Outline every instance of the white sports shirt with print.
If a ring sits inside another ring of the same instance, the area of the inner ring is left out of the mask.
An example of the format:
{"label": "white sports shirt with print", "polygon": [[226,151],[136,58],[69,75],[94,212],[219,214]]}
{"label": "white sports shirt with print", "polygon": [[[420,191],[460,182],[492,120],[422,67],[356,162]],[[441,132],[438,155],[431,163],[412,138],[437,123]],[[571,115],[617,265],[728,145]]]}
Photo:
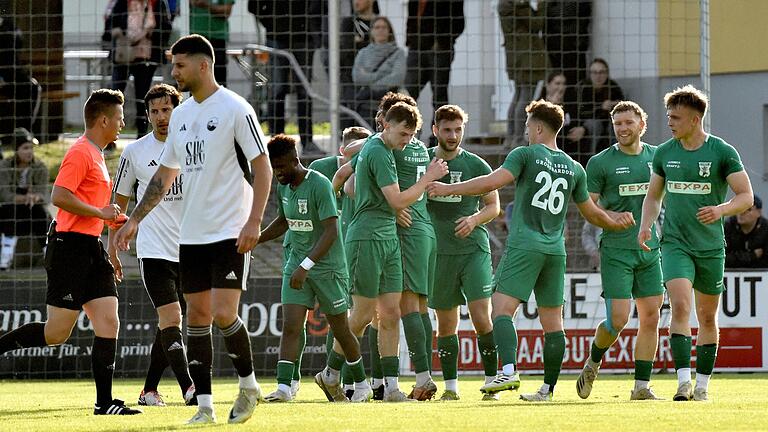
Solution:
{"label": "white sports shirt with print", "polygon": [[167,167],[180,170],[183,180],[184,196],[180,230],[180,244],[209,244],[228,239],[236,239],[250,214],[253,196],[250,180],[250,161],[267,152],[266,141],[253,109],[242,97],[221,86],[217,91],[200,103],[189,97],[173,111],[165,150],[160,159],[160,163]]}
{"label": "white sports shirt with print", "polygon": [[[178,175],[171,188],[162,200],[141,222],[136,243],[138,258],[149,258],[162,259],[175,262],[179,262],[179,231],[183,202],[183,174]],[[115,179],[113,191],[120,195],[130,197],[136,187],[136,199],[139,203],[144,195],[147,185],[159,166],[159,159],[165,148],[164,143],[156,139],[152,132],[127,145],[122,154]]]}

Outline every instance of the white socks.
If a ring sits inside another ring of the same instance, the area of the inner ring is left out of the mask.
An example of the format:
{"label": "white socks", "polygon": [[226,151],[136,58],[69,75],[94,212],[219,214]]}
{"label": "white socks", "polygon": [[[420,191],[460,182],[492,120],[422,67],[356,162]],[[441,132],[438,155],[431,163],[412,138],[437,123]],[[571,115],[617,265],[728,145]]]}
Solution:
{"label": "white socks", "polygon": [[641,389],[645,389],[649,388],[649,381],[637,380],[635,380],[635,384],[634,388],[636,392],[637,391]]}
{"label": "white socks", "polygon": [[458,393],[458,380],[456,379],[452,379],[450,380],[444,380],[445,390],[449,390]]}
{"label": "white socks", "polygon": [[511,363],[503,365],[502,372],[505,375],[510,376],[514,375],[515,371],[515,365]]}
{"label": "white socks", "polygon": [[691,380],[691,369],[689,368],[679,368],[681,369],[677,369],[677,371],[678,385],[682,385],[683,383],[690,382]]}
{"label": "white socks", "polygon": [[248,376],[244,377],[238,377],[239,379],[239,387],[241,388],[254,389],[259,387],[255,377],[255,373],[251,372]]}
{"label": "white socks", "polygon": [[384,379],[385,387],[385,393],[389,393],[400,390],[399,389],[399,381],[398,377],[386,377],[385,375]]}
{"label": "white socks", "polygon": [[203,407],[213,409],[213,399],[212,395],[200,394],[197,395],[198,405],[199,407]]}
{"label": "white socks", "polygon": [[424,385],[430,380],[431,376],[429,371],[426,371],[422,372],[416,373],[416,386],[419,387]]}
{"label": "white socks", "polygon": [[695,383],[696,388],[702,389],[706,390],[708,388],[708,384],[711,377],[711,375],[707,375],[698,373],[696,375],[696,385]]}

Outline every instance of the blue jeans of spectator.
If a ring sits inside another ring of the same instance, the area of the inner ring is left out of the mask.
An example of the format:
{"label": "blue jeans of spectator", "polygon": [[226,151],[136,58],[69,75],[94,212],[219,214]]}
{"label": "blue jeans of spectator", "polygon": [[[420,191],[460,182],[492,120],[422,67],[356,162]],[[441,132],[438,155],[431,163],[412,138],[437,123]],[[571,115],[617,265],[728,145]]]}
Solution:
{"label": "blue jeans of spectator", "polygon": [[139,136],[144,135],[148,129],[148,123],[146,115],[146,108],[144,102],[144,98],[150,87],[157,64],[146,60],[139,60],[129,64],[114,64],[112,72],[112,89],[124,92],[130,75],[134,77],[134,92],[136,110],[135,125]]}
{"label": "blue jeans of spectator", "polygon": [[[312,142],[312,101],[303,85],[294,75],[288,59],[274,54],[270,56],[270,69],[271,73],[268,90],[267,116],[266,120],[268,124],[270,134],[285,133],[285,101],[286,95],[292,92],[296,93],[297,99],[297,120],[301,145],[305,146]],[[308,81],[311,81],[312,62],[314,51],[311,47],[288,47],[283,43],[268,39],[266,42],[268,46],[279,49],[287,50],[293,54],[301,68]]]}

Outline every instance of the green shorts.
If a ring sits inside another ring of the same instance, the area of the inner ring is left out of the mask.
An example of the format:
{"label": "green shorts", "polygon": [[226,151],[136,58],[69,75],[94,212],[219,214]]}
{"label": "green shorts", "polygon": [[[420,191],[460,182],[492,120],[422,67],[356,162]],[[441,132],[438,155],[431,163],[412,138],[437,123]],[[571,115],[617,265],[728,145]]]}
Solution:
{"label": "green shorts", "polygon": [[600,251],[601,276],[603,293],[603,297],[607,299],[622,299],[639,298],[663,295],[664,289],[663,285],[659,250],[655,249],[650,252],[645,252],[640,250],[622,249],[613,247],[601,246]]}
{"label": "green shorts", "polygon": [[438,255],[435,274],[435,282],[433,290],[429,298],[429,307],[438,310],[449,310],[476,300],[488,298],[492,295],[493,289],[491,254],[483,251],[479,250],[477,252],[459,255]]}
{"label": "green shorts", "polygon": [[290,280],[293,269],[289,272],[286,271],[283,275],[281,290],[281,302],[284,304],[293,304],[305,306],[309,309],[313,309],[316,302],[320,304],[320,310],[327,315],[337,315],[345,312],[349,309],[347,288],[348,284],[347,278],[331,274],[321,277],[316,278],[308,276],[304,284],[301,289],[294,289],[290,287]]}
{"label": "green shorts", "polygon": [[376,298],[381,294],[397,292],[402,292],[403,286],[403,277],[401,253],[399,240],[393,239],[391,240],[360,240],[348,241],[345,246],[350,276],[350,293],[368,298]]}
{"label": "green shorts", "polygon": [[682,278],[688,279],[692,284],[694,289],[702,293],[712,295],[720,295],[724,290],[723,278],[724,274],[725,252],[724,248],[707,251],[688,252],[677,244],[667,243],[662,243],[661,251],[662,263],[662,269],[665,283],[673,279]]}
{"label": "green shorts", "polygon": [[533,291],[537,305],[543,307],[555,307],[564,305],[564,287],[566,263],[566,256],[545,254],[540,252],[511,248],[507,248],[497,268],[494,283],[494,291],[519,299],[526,303]]}
{"label": "green shorts", "polygon": [[403,291],[407,290],[423,296],[428,296],[432,290],[434,280],[436,256],[436,239],[425,235],[399,235],[403,274]]}

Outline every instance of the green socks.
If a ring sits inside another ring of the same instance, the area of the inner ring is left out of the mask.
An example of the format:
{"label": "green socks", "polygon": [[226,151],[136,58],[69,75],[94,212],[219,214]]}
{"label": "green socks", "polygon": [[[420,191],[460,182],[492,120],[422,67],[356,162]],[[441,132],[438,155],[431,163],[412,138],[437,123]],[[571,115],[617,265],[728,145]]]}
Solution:
{"label": "green socks", "polygon": [[489,377],[496,375],[498,368],[498,355],[495,343],[494,342],[494,332],[492,331],[486,334],[477,336],[479,350],[484,369],[485,376]]}
{"label": "green socks", "polygon": [[396,356],[390,356],[386,357],[381,357],[381,365],[384,377],[395,377],[399,376],[399,358]]}
{"label": "green socks", "polygon": [[543,356],[544,364],[544,383],[550,386],[550,392],[554,392],[554,387],[558,380],[561,369],[565,351],[565,335],[563,331],[558,331],[545,334],[544,343],[544,352]]}
{"label": "green socks", "polygon": [[640,381],[650,381],[653,367],[653,362],[645,360],[635,360],[635,370],[634,379]]}
{"label": "green socks", "polygon": [[458,375],[457,371],[458,367],[458,359],[459,345],[458,336],[454,334],[449,336],[439,337],[437,339],[438,358],[439,357],[444,380],[453,380],[457,379]]}
{"label": "green socks", "polygon": [[670,340],[672,355],[675,367],[675,369],[687,368],[691,368],[691,358],[692,338],[689,336],[685,336],[681,334],[672,334]]}
{"label": "green socks", "polygon": [[427,359],[427,354],[425,350],[425,342],[426,336],[422,319],[420,313],[414,312],[402,317],[403,329],[409,352],[416,373],[429,371],[429,365]]}
{"label": "green socks", "polygon": [[382,368],[382,364],[378,344],[378,330],[372,327],[369,327],[369,348],[370,352],[371,372],[371,377],[375,379],[383,379],[384,376]]}
{"label": "green socks", "polygon": [[282,384],[290,386],[294,372],[295,366],[293,362],[286,360],[279,360],[277,364],[277,380],[278,384]]}
{"label": "green socks", "polygon": [[495,343],[498,355],[501,360],[502,365],[513,364],[517,364],[517,358],[516,360],[518,340],[516,330],[512,317],[508,315],[500,316],[493,320],[493,339]]}
{"label": "green socks", "polygon": [[432,322],[429,313],[422,313],[421,318],[426,336],[425,343],[426,353],[427,355],[428,369],[431,373],[432,369],[433,353],[433,331]]}
{"label": "green socks", "polygon": [[697,363],[696,370],[697,376],[700,374],[711,375],[713,370],[717,355],[717,344],[708,344],[704,345],[697,345]]}

